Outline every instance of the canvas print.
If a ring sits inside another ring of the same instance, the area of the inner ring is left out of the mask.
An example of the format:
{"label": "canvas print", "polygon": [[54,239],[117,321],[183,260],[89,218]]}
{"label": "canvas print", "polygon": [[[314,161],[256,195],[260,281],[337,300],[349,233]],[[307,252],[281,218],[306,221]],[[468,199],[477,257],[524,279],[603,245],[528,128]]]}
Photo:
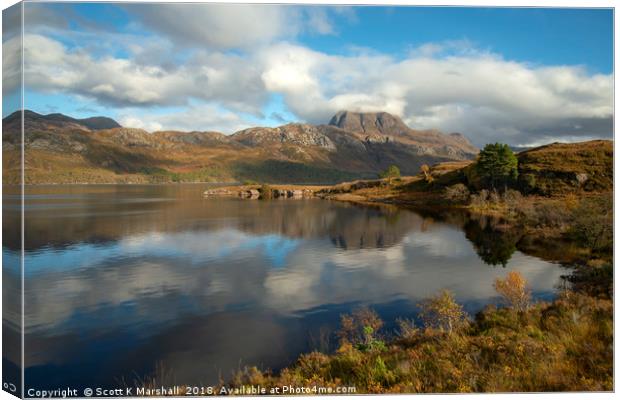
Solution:
{"label": "canvas print", "polygon": [[21,2],[3,10],[2,55],[2,289],[3,391],[22,398],[253,395],[613,391],[613,42],[613,8],[465,7],[99,2]]}

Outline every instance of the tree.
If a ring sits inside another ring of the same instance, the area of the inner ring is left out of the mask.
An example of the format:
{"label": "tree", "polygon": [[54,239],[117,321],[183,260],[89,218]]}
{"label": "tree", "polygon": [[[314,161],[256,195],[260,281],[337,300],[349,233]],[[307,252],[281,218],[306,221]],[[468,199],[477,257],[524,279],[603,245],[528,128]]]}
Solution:
{"label": "tree", "polygon": [[429,166],[427,164],[423,164],[420,168],[421,173],[424,175],[424,178],[427,183],[432,183],[434,179],[431,174],[431,170]]}
{"label": "tree", "polygon": [[439,294],[424,301],[418,305],[421,309],[420,316],[424,322],[425,326],[431,328],[435,328],[450,333],[464,326],[467,321],[467,315],[464,311],[461,305],[456,302],[452,293],[447,290],[442,290]]}
{"label": "tree", "polygon": [[506,279],[496,279],[494,285],[495,289],[510,306],[512,308],[518,311],[523,312],[527,311],[530,304],[531,297],[531,293],[527,286],[527,282],[523,276],[517,271],[512,271],[507,274]]}
{"label": "tree", "polygon": [[389,183],[391,184],[393,179],[396,178],[400,178],[401,174],[399,168],[395,165],[390,165],[387,169],[380,173],[380,178],[385,179],[387,178]]}
{"label": "tree", "polygon": [[506,188],[509,183],[515,180],[518,176],[518,160],[507,144],[496,143],[494,144],[487,144],[480,153],[477,161],[475,165],[476,171],[487,185],[495,189],[502,186]]}
{"label": "tree", "polygon": [[351,344],[360,350],[372,350],[384,348],[384,343],[376,336],[383,325],[383,322],[375,311],[365,307],[354,310],[351,315],[341,315],[341,327],[337,334],[340,340],[341,347],[345,347]]}

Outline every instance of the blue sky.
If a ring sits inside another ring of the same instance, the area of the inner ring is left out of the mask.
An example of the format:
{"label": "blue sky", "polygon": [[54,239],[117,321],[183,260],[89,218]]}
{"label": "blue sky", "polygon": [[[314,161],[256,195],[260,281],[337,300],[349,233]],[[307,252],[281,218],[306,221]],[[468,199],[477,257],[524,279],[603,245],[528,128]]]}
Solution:
{"label": "blue sky", "polygon": [[361,7],[356,11],[357,23],[345,25],[338,37],[322,36],[307,37],[302,39],[303,43],[325,52],[338,53],[351,44],[372,48],[400,56],[409,48],[432,42],[456,40],[468,40],[480,47],[501,54],[508,59],[549,65],[566,64],[585,64],[592,72],[611,73],[613,65],[613,15],[609,10],[599,9],[474,8],[424,7]]}
{"label": "blue sky", "polygon": [[[554,140],[579,140],[595,137],[611,137],[613,109],[613,14],[611,9],[407,7],[353,7],[174,4],[47,4],[25,3],[26,107],[41,113],[59,112],[78,117],[107,114],[125,125],[147,129],[218,130],[229,133],[248,126],[261,125],[273,126],[293,121],[326,123],[331,115],[344,108],[359,111],[387,111],[398,115],[413,128],[463,132],[479,145],[494,139],[516,144],[529,144]],[[5,21],[4,47],[9,48],[15,39]],[[3,117],[12,111],[10,102],[5,102]]]}

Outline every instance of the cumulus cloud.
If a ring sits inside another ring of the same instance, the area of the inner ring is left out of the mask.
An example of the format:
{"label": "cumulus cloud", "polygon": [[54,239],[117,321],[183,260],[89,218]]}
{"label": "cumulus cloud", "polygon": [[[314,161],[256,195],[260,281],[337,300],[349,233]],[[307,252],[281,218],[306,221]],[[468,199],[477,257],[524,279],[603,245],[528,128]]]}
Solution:
{"label": "cumulus cloud", "polygon": [[404,60],[396,60],[381,54],[365,54],[344,57],[324,54],[297,45],[281,44],[269,48],[262,55],[264,70],[262,77],[267,89],[284,93],[287,106],[300,117],[313,122],[324,122],[335,112],[341,109],[351,109],[357,111],[388,111],[403,117],[410,126],[417,128],[435,128],[466,133],[479,144],[499,139],[514,143],[525,143],[539,139],[542,134],[550,138],[568,135],[578,137],[611,136],[613,108],[612,75],[590,74],[581,66],[537,66],[506,60],[495,54],[469,51],[447,56],[433,56],[441,49],[428,46]]}
{"label": "cumulus cloud", "polygon": [[[69,50],[61,42],[36,34],[27,34],[24,38],[25,78],[28,88],[44,91],[66,92],[94,98],[102,103],[118,106],[146,106],[179,105],[188,104],[189,99],[214,100],[233,109],[245,112],[257,112],[267,96],[257,70],[245,60],[243,56],[203,51],[195,54],[185,63],[171,69],[155,64],[146,65],[137,63],[129,59],[108,56],[96,59],[86,52],[79,50]],[[8,42],[19,40],[15,38]]]}
{"label": "cumulus cloud", "polygon": [[330,8],[300,7],[283,5],[219,4],[159,4],[155,7],[151,4],[128,4],[123,7],[149,29],[166,35],[181,45],[225,49],[230,48],[248,48],[256,45],[265,44],[281,38],[293,37],[302,32],[309,32],[319,34],[332,34],[336,31],[330,16],[331,11],[342,12],[341,8]]}
{"label": "cumulus cloud", "polygon": [[252,126],[252,123],[246,120],[238,113],[223,109],[212,104],[205,104],[192,106],[181,112],[172,112],[162,113],[138,111],[126,112],[122,112],[118,122],[123,126],[144,129],[151,132],[162,130],[201,131],[215,131],[230,134]]}
{"label": "cumulus cloud", "polygon": [[22,68],[21,63],[21,36],[14,36],[13,38],[3,43],[2,50],[3,57],[2,62],[2,67],[3,97],[7,97],[11,93],[16,91],[20,88]]}

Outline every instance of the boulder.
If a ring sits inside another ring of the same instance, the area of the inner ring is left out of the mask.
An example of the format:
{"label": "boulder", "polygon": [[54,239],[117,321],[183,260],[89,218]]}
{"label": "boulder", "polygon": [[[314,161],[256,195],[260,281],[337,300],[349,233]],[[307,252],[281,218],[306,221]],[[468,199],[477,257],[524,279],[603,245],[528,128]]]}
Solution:
{"label": "boulder", "polygon": [[256,189],[251,189],[247,190],[244,190],[239,192],[239,196],[243,198],[245,198],[256,199],[260,197],[260,192]]}

